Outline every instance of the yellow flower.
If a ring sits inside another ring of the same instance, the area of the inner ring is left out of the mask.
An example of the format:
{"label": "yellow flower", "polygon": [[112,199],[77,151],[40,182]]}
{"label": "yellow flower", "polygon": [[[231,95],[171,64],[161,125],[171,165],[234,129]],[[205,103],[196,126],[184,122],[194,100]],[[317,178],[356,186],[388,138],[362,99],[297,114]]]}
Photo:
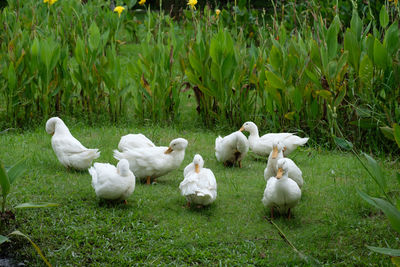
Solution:
{"label": "yellow flower", "polygon": [[49,4],[52,5],[56,2],[58,1],[56,0],[49,0]]}
{"label": "yellow flower", "polygon": [[115,7],[113,11],[118,13],[119,14],[119,18],[121,14],[125,8],[121,6],[116,6],[118,7]]}
{"label": "yellow flower", "polygon": [[139,5],[144,5],[146,2],[146,0],[140,0],[139,3]]}
{"label": "yellow flower", "polygon": [[221,12],[221,10],[217,9],[215,11],[217,18]]}
{"label": "yellow flower", "polygon": [[43,3],[46,3],[50,0],[43,0]]}
{"label": "yellow flower", "polygon": [[195,9],[196,10],[195,4],[196,5],[197,4],[197,0],[188,0],[187,6],[188,5],[190,5],[191,9]]}

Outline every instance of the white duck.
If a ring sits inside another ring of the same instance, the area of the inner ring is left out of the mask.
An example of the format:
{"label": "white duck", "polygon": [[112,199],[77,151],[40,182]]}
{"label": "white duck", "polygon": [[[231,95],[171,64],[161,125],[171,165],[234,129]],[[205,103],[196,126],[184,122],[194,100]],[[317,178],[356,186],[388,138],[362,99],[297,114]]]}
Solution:
{"label": "white duck", "polygon": [[129,135],[122,136],[118,145],[118,149],[121,151],[124,151],[132,149],[147,147],[155,147],[155,144],[143,134],[127,134]]}
{"label": "white duck", "polygon": [[184,171],[184,180],[180,183],[179,188],[182,195],[186,197],[187,204],[189,207],[191,203],[204,206],[210,204],[216,200],[217,194],[217,185],[215,177],[213,173],[210,169],[203,168],[204,162],[203,158],[197,153],[194,157],[193,162],[186,167]]}
{"label": "white duck", "polygon": [[239,131],[234,132],[229,135],[224,137],[218,136],[215,141],[215,148],[216,152],[215,153],[216,157],[219,162],[223,162],[227,166],[232,166],[237,162],[240,168],[242,167],[241,161],[245,157],[247,153],[249,148],[249,144],[247,139],[243,133]]}
{"label": "white duck", "polygon": [[141,179],[145,178],[148,185],[152,179],[159,177],[179,167],[184,158],[186,148],[188,144],[187,140],[182,138],[178,138],[171,141],[169,147],[145,147],[119,152],[118,150],[114,150],[114,157],[119,160],[124,158],[128,160],[131,171],[135,174],[136,178]]}
{"label": "white duck", "polygon": [[[277,164],[278,160],[284,158],[283,156],[283,152],[284,146],[282,142],[274,140],[273,143],[273,150],[270,154],[268,160],[267,166],[264,171],[264,176],[266,183],[270,177],[273,177],[277,175],[278,169]],[[296,182],[300,188],[304,185],[303,184],[302,172],[295,163],[291,159],[287,158],[286,159],[286,164],[288,168],[288,176]]]}
{"label": "white duck", "polygon": [[129,168],[129,162],[125,159],[121,159],[117,165],[117,168],[113,165],[106,163],[95,163],[93,167],[88,170],[92,177],[92,186],[95,190],[96,195],[101,198],[111,200],[125,200],[125,204],[128,197],[132,194],[135,188],[135,177]]}
{"label": "white duck", "polygon": [[262,201],[264,206],[271,209],[271,218],[273,218],[273,211],[276,207],[280,214],[287,213],[290,220],[290,209],[297,205],[301,197],[301,190],[295,181],[294,181],[288,177],[288,171],[287,158],[282,159],[278,160],[278,172],[276,176],[269,178],[265,189],[264,194]]}
{"label": "white duck", "polygon": [[285,157],[289,154],[299,146],[303,145],[307,142],[309,138],[301,138],[291,133],[272,133],[266,134],[260,137],[259,136],[258,127],[252,122],[245,122],[239,131],[246,131],[250,133],[248,140],[249,140],[249,145],[251,150],[256,154],[260,156],[265,156],[269,155],[272,150],[272,144],[273,140],[280,140],[285,145],[284,152]]}
{"label": "white duck", "polygon": [[82,145],[79,141],[72,136],[69,130],[65,124],[60,118],[56,117],[52,117],[47,121],[46,126],[46,133],[53,135],[51,141],[52,147],[57,157],[61,164],[68,168],[72,168],[80,170],[88,169],[91,165],[93,160],[100,156],[100,152],[96,149],[88,149]]}

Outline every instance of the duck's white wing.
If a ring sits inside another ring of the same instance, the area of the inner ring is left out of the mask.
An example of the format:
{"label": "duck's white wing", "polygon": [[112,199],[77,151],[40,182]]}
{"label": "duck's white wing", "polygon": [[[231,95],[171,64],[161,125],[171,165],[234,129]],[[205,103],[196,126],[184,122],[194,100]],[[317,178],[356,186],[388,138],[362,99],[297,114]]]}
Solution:
{"label": "duck's white wing", "polygon": [[302,173],[301,169],[291,160],[292,159],[286,158],[286,160],[288,167],[288,177],[295,181],[301,189],[301,186],[302,188],[304,182],[302,177]]}
{"label": "duck's white wing", "polygon": [[139,148],[148,147],[155,147],[154,143],[152,141],[142,134],[129,134],[122,137],[118,145],[118,149],[122,151]]}
{"label": "duck's white wing", "polygon": [[269,133],[260,137],[260,139],[264,141],[268,141],[272,142],[274,140],[283,140],[294,135],[291,133]]}
{"label": "duck's white wing", "polygon": [[68,154],[73,154],[80,153],[88,149],[82,145],[78,140],[71,135],[69,136],[54,136],[52,139],[52,144],[54,149],[61,150],[63,153]]}
{"label": "duck's white wing", "polygon": [[184,180],[180,183],[179,187],[182,196],[186,196],[190,195],[195,194],[198,188],[197,182],[198,180],[198,174],[194,172],[190,172],[185,176]]}
{"label": "duck's white wing", "polygon": [[186,166],[183,173],[185,178],[187,175],[188,177],[189,173],[191,173],[195,171],[195,167],[193,162],[192,162]]}
{"label": "duck's white wing", "polygon": [[276,192],[276,185],[277,179],[274,177],[269,177],[266,186],[263,197],[262,202],[263,203],[265,207],[270,207],[274,205],[275,204]]}

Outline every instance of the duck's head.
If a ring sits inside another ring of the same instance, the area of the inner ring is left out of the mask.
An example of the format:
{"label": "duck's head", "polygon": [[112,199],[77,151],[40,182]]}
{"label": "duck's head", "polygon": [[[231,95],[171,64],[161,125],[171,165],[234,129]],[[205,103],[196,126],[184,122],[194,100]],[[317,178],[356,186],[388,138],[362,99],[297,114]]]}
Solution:
{"label": "duck's head", "polygon": [[129,164],[128,160],[124,159],[122,159],[118,162],[117,167],[117,173],[122,176],[128,176],[130,172],[129,165]]}
{"label": "duck's head", "polygon": [[278,153],[279,153],[284,150],[285,146],[284,145],[281,141],[277,140],[274,140],[273,143],[272,159],[276,159],[278,155]]}
{"label": "duck's head", "polygon": [[277,163],[278,171],[276,177],[278,179],[282,178],[284,174],[286,174],[288,170],[288,167],[287,162],[285,158],[281,159],[279,159]]}
{"label": "duck's head", "polygon": [[49,119],[48,120],[46,123],[46,132],[49,134],[54,135],[56,129],[61,132],[64,131],[68,131],[68,129],[63,121],[58,117],[53,117]]}
{"label": "duck's head", "polygon": [[258,128],[255,123],[254,123],[250,121],[246,122],[245,122],[239,130],[240,131],[246,131],[250,133],[250,134],[254,133],[258,133]]}
{"label": "duck's head", "polygon": [[169,145],[168,149],[163,153],[168,154],[174,151],[180,151],[185,150],[188,144],[188,141],[186,139],[182,138],[179,138],[172,140]]}
{"label": "duck's head", "polygon": [[195,172],[198,173],[200,172],[200,170],[204,165],[204,161],[202,157],[200,156],[202,155],[196,154],[193,159],[193,163],[195,167]]}

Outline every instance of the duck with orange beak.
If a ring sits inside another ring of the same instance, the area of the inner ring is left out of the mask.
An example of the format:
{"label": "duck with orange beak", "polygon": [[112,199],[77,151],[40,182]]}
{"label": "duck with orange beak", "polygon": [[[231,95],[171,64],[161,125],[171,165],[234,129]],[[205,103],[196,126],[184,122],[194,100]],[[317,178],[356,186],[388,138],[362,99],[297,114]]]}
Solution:
{"label": "duck with orange beak", "polygon": [[146,183],[150,185],[151,180],[164,175],[178,168],[181,164],[184,158],[186,148],[188,144],[187,140],[183,138],[178,138],[171,141],[168,147],[161,146],[159,147],[143,147],[135,149],[131,149],[121,152],[114,150],[114,158],[119,160],[124,158],[128,160],[131,171],[134,173],[137,179],[146,179]]}
{"label": "duck with orange beak", "polygon": [[[264,171],[264,178],[266,182],[267,182],[270,177],[274,177],[278,174],[278,169],[277,164],[278,160],[284,158],[283,153],[284,148],[284,144],[280,141],[274,140],[273,143],[273,149],[269,156],[268,160],[267,165]],[[288,176],[297,183],[300,188],[303,186],[304,180],[303,182],[302,172],[298,166],[291,159],[287,158],[286,163],[288,170]]]}
{"label": "duck with orange beak", "polygon": [[301,198],[301,190],[297,183],[293,180],[288,177],[288,169],[287,158],[282,158],[284,159],[279,159],[277,164],[278,170],[276,176],[269,178],[265,189],[264,194],[262,201],[265,207],[270,208],[272,220],[274,216],[274,208],[281,214],[286,214],[290,220],[291,213],[290,215],[291,209],[297,205]]}
{"label": "duck with orange beak", "polygon": [[291,133],[269,133],[264,135],[260,137],[257,125],[255,123],[248,121],[243,124],[239,131],[246,131],[250,133],[248,138],[250,149],[256,154],[264,157],[270,154],[272,150],[272,144],[273,140],[277,140],[281,141],[284,145],[284,156],[288,155],[298,147],[303,145],[307,142],[309,138],[301,138]]}
{"label": "duck with orange beak", "polygon": [[217,196],[217,185],[215,177],[213,173],[210,169],[204,168],[204,161],[200,154],[196,154],[193,159],[193,162],[188,165],[184,170],[184,180],[180,183],[179,188],[181,192],[181,195],[185,196],[187,201],[187,206],[190,206],[191,203],[196,204],[200,206],[204,206],[209,205],[214,202]]}

